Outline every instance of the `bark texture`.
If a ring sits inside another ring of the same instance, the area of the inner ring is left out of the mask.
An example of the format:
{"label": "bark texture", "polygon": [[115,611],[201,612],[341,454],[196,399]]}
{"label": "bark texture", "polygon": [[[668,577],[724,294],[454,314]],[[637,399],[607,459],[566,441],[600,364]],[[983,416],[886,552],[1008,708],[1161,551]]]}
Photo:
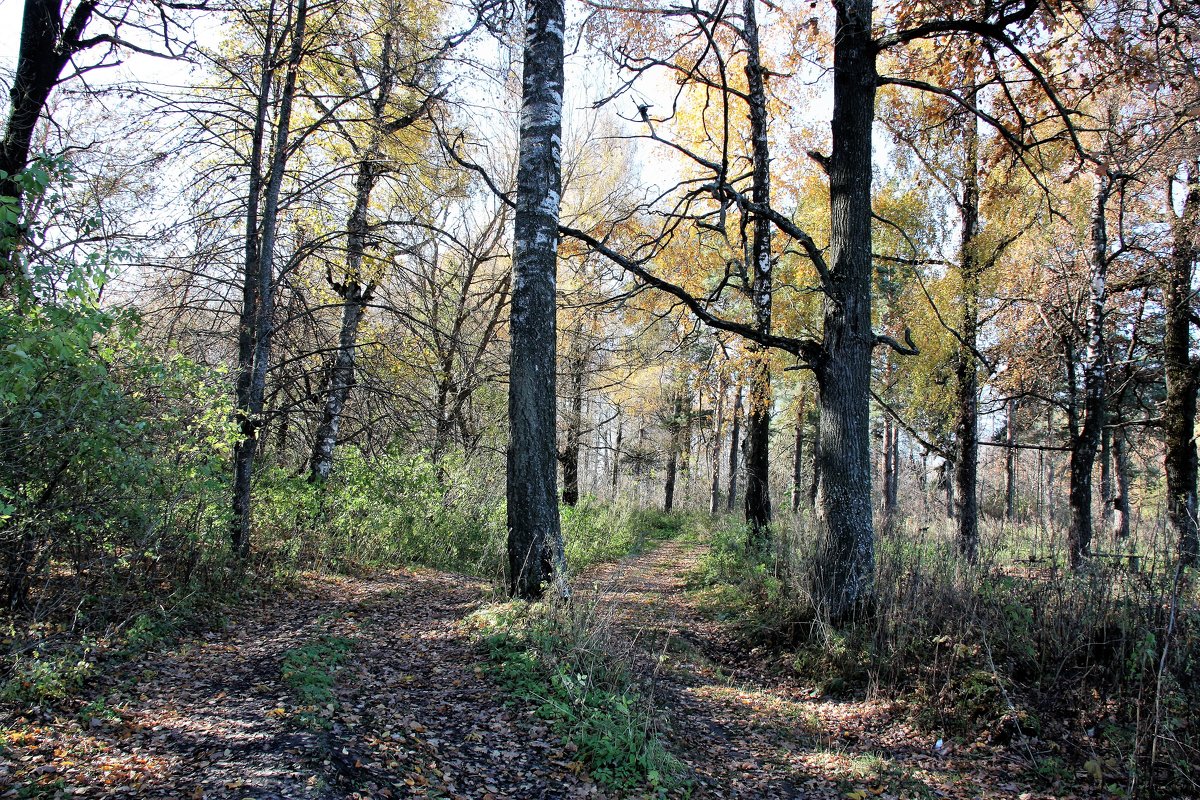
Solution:
{"label": "bark texture", "polygon": [[1197,534],[1197,458],[1194,429],[1198,390],[1197,369],[1190,356],[1191,288],[1193,266],[1200,253],[1196,244],[1196,226],[1200,221],[1200,184],[1195,173],[1189,169],[1185,173],[1187,184],[1182,214],[1175,222],[1173,249],[1162,285],[1164,313],[1163,359],[1166,378],[1166,394],[1162,411],[1165,446],[1164,464],[1167,483],[1167,514],[1168,534],[1177,541],[1182,562],[1193,567],[1200,559],[1200,545]]}
{"label": "bark texture", "polygon": [[1093,528],[1092,517],[1092,472],[1101,441],[1104,423],[1106,367],[1103,325],[1107,295],[1108,244],[1106,218],[1108,201],[1113,188],[1110,178],[1099,175],[1091,212],[1088,303],[1086,322],[1086,348],[1082,366],[1082,388],[1083,398],[1082,419],[1073,428],[1071,451],[1069,503],[1071,514],[1068,532],[1068,559],[1072,567],[1078,568],[1089,555]]}
{"label": "bark texture", "polygon": [[[772,512],[769,485],[769,450],[772,397],[769,363],[765,349],[756,346],[751,349],[757,355],[751,367],[746,424],[747,455],[746,462],[745,512],[751,546],[762,547],[769,541]],[[757,206],[768,207],[770,202],[770,163],[767,125],[768,113],[763,67],[760,60],[759,34],[755,7],[758,0],[743,0],[743,35],[746,46],[746,71],[751,136],[753,180],[750,197]],[[753,305],[755,330],[763,334],[771,333],[773,280],[771,258],[771,229],[769,220],[763,214],[754,214],[748,251],[751,280],[750,298]]]}
{"label": "bark texture", "polygon": [[[260,171],[272,79],[273,36],[270,22],[265,36],[252,145],[250,189],[247,206],[245,262],[243,298],[239,329],[239,368],[236,386],[236,416],[241,434],[234,451],[231,546],[236,555],[243,557],[249,552],[251,524],[251,484],[259,431],[263,424],[263,407],[266,379],[273,340],[275,275],[274,257],[280,198],[287,161],[291,116],[307,21],[307,0],[298,0],[291,23],[291,41],[284,84],[280,96],[270,166],[264,183]],[[262,206],[261,218],[258,212],[260,191]]]}
{"label": "bark texture", "polygon": [[877,81],[875,44],[871,38],[872,3],[861,0],[837,0],[834,4],[837,16],[833,66],[834,80],[831,155],[829,161],[831,274],[825,300],[823,342],[814,366],[819,389],[820,428],[816,454],[819,462],[816,525],[819,541],[816,596],[830,620],[843,621],[871,600],[874,576],[874,534],[872,516],[869,408],[871,359],[875,339],[871,326],[872,241],[871,228],[872,132]]}
{"label": "bark texture", "polygon": [[960,554],[970,563],[977,563],[979,542],[978,515],[978,366],[976,362],[979,322],[978,310],[981,266],[977,251],[977,240],[979,228],[978,137],[976,117],[972,114],[967,118],[964,134],[964,157],[962,177],[962,194],[959,207],[962,227],[960,249],[961,306],[960,337],[956,367],[957,408],[956,439],[957,448],[954,473],[957,531],[957,546]]}
{"label": "bark texture", "polygon": [[561,180],[561,122],[564,80],[564,8],[562,0],[527,0],[516,204],[512,295],[509,411],[510,439],[507,455],[507,506],[509,589],[512,595],[528,599],[540,597],[547,585],[554,584],[560,594],[566,594],[565,569],[558,505],[556,458],[556,268]]}

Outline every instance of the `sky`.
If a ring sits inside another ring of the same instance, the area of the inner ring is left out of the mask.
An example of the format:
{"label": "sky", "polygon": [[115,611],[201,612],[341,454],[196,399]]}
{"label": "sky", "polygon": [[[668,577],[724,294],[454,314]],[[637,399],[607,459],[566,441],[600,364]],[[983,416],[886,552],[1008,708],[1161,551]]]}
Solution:
{"label": "sky", "polygon": [[0,73],[3,77],[4,84],[7,89],[11,72],[15,65],[16,56],[19,39],[21,20],[22,0],[0,0]]}

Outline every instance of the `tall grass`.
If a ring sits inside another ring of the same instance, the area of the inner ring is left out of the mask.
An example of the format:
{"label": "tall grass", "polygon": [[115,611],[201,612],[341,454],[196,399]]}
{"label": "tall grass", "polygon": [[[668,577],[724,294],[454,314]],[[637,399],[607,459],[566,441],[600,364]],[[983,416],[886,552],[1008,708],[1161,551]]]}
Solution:
{"label": "tall grass", "polygon": [[1200,706],[1200,597],[1190,576],[1177,568],[1164,541],[1149,537],[1121,544],[1122,558],[1097,558],[1082,571],[1069,571],[1045,545],[1045,531],[988,523],[982,563],[970,566],[959,557],[952,538],[936,524],[910,524],[878,539],[875,606],[838,629],[827,624],[813,602],[815,537],[804,520],[779,524],[773,552],[757,557],[745,553],[742,526],[727,521],[715,526],[701,572],[694,578],[718,611],[738,621],[748,638],[771,641],[791,653],[795,670],[832,690],[852,690],[909,702],[918,721],[940,735],[983,736],[995,743],[1009,744],[1036,763],[1039,741],[1051,736],[1073,742],[1088,771],[1115,790],[1145,796],[1154,791],[1193,792],[1200,788],[1193,765],[1200,754],[1200,733],[1191,710]]}

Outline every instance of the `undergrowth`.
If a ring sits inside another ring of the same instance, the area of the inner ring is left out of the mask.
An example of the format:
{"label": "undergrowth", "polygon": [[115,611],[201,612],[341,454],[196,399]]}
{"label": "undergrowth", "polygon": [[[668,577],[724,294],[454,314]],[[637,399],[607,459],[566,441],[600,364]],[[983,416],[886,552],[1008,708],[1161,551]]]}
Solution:
{"label": "undergrowth", "polygon": [[[882,534],[877,545],[875,606],[844,625],[830,626],[811,602],[813,537],[804,525],[778,525],[774,551],[747,554],[745,530],[739,522],[719,520],[710,529],[706,554],[688,582],[707,613],[730,622],[749,643],[772,645],[782,662],[822,692],[875,695],[906,703],[916,724],[937,736],[1009,746],[1026,761],[1030,778],[1052,788],[1080,774],[1112,794],[1158,796],[1154,792],[1195,793],[1194,755],[1200,748],[1200,735],[1192,711],[1200,701],[1200,656],[1190,644],[1200,632],[1200,605],[1192,582],[1164,561],[1145,560],[1139,572],[1097,563],[1077,574],[1053,562],[1001,561],[994,554],[1020,547],[1001,538],[1023,536],[1020,530],[991,530],[991,557],[978,567],[962,563],[951,540],[922,530]],[[1079,763],[1057,750],[1052,741],[1068,741]]]}
{"label": "undergrowth", "polygon": [[296,705],[292,710],[292,719],[302,726],[313,728],[324,728],[329,726],[329,719],[336,707],[333,692],[339,667],[353,653],[354,641],[345,637],[323,634],[298,647],[285,651],[281,665],[281,677],[295,699]]}
{"label": "undergrowth", "polygon": [[537,713],[573,748],[593,779],[609,790],[625,793],[644,790],[661,795],[686,783],[684,765],[666,749],[663,739],[665,722],[652,703],[652,696],[632,672],[630,646],[614,637],[608,620],[600,618],[597,605],[578,602],[557,605],[527,604],[516,601],[487,608],[470,618],[489,672],[504,690],[521,700],[536,704]]}

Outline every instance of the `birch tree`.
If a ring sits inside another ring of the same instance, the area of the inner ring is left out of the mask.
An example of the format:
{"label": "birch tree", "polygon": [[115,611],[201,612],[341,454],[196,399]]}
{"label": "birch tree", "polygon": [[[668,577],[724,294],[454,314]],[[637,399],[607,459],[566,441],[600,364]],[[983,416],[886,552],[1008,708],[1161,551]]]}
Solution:
{"label": "birch tree", "polygon": [[565,562],[559,517],[556,459],[556,286],[561,167],[565,16],[563,0],[527,0],[526,7],[513,263],[509,408],[510,438],[507,457],[507,505],[509,588],[511,595],[531,599],[541,596],[546,586],[553,583],[560,594],[566,594]]}

